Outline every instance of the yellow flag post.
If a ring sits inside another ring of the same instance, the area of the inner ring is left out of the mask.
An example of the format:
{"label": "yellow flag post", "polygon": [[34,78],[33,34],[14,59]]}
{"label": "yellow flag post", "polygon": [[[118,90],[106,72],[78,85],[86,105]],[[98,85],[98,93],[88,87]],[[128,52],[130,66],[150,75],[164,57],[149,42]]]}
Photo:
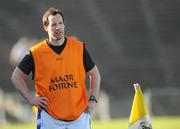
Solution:
{"label": "yellow flag post", "polygon": [[152,129],[151,123],[150,121],[150,117],[145,103],[142,91],[141,92],[141,88],[139,84],[134,84],[135,92],[135,94],[132,106],[129,122],[128,129]]}

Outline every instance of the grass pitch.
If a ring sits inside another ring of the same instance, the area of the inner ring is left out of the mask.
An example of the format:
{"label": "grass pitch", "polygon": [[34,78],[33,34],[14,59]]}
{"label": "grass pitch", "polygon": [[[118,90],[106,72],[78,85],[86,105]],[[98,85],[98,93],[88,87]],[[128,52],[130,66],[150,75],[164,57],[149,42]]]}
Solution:
{"label": "grass pitch", "polygon": [[[180,129],[180,116],[178,117],[172,117],[166,116],[168,117],[152,117],[151,121],[153,129]],[[92,124],[92,129],[128,129],[128,119],[113,119],[115,120],[107,121],[93,121]],[[0,124],[0,129],[36,129],[36,124],[34,123],[27,123],[25,124],[19,123],[17,124],[10,124],[5,126],[1,126]]]}

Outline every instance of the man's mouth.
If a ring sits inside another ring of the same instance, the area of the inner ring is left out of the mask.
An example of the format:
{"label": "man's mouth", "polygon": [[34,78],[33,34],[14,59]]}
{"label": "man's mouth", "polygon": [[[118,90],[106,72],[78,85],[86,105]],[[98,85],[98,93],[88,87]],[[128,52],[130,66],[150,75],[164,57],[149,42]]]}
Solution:
{"label": "man's mouth", "polygon": [[55,32],[56,37],[57,36],[59,36],[63,33],[61,32]]}

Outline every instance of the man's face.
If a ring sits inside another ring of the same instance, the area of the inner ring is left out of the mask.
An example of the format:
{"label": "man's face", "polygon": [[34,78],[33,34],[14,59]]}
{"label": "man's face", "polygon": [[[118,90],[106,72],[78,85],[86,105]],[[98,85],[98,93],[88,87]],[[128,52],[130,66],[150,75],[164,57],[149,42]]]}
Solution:
{"label": "man's face", "polygon": [[63,38],[64,38],[64,29],[65,27],[62,16],[59,14],[55,14],[57,15],[52,16],[54,15],[50,15],[48,18],[49,22],[49,25],[44,27],[45,29],[46,32],[47,30],[50,39],[57,41]]}

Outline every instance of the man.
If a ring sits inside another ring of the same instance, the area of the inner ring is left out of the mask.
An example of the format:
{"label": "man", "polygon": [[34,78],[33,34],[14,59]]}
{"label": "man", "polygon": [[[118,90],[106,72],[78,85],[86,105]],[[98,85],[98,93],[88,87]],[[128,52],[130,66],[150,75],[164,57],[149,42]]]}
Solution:
{"label": "man", "polygon": [[[88,110],[93,108],[96,106],[100,84],[100,75],[97,67],[90,57],[83,43],[73,38],[68,37],[64,35],[65,27],[63,14],[58,10],[54,8],[50,8],[49,10],[45,12],[42,19],[43,23],[44,30],[48,33],[49,38],[41,42],[30,49],[30,54],[26,55],[22,61],[14,71],[12,75],[12,81],[17,89],[18,89],[24,98],[32,105],[38,107],[38,120],[37,125],[38,129],[90,129],[90,116]],[[33,79],[35,84],[35,89],[38,96],[34,96],[28,88],[26,81],[26,76],[32,71],[33,75]],[[86,76],[86,72],[90,79],[90,96],[88,99],[85,82]]]}

